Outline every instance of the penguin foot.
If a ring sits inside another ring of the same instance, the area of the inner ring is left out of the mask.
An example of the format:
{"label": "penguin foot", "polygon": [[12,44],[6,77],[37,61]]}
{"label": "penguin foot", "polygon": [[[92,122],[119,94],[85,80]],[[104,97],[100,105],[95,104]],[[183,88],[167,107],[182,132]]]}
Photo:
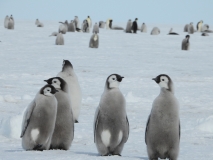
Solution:
{"label": "penguin foot", "polygon": [[75,123],[79,123],[78,120],[75,120]]}
{"label": "penguin foot", "polygon": [[37,144],[39,145],[36,145],[33,149],[33,150],[42,151],[44,150],[40,148],[44,145]]}

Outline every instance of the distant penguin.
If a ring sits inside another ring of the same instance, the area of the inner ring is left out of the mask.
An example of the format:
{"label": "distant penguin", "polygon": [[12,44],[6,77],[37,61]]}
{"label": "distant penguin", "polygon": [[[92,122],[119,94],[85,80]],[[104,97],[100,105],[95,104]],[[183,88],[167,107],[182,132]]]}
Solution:
{"label": "distant penguin", "polygon": [[50,147],[50,145],[53,133],[55,126],[57,110],[57,103],[58,103],[54,95],[58,91],[51,85],[46,85],[40,89],[35,98],[28,106],[24,114],[22,125],[22,133],[21,131],[22,145],[23,149],[28,150],[48,150]]}
{"label": "distant penguin", "polygon": [[160,34],[160,31],[158,27],[154,27],[152,31],[151,30],[151,35],[156,35]]}
{"label": "distant penguin", "polygon": [[197,32],[201,32],[202,30],[203,21],[202,20],[198,22],[197,25]]}
{"label": "distant penguin", "polygon": [[209,36],[209,34],[207,33],[202,33],[201,36]]}
{"label": "distant penguin", "polygon": [[108,19],[106,23],[106,29],[119,30],[124,30],[122,27],[118,26],[112,26],[113,19],[112,21],[112,19]]}
{"label": "distant penguin", "polygon": [[48,36],[57,36],[58,34],[58,32],[52,32],[52,34]]}
{"label": "distant penguin", "polygon": [[125,32],[128,33],[132,33],[132,30],[131,32],[132,28],[132,23],[130,18],[127,23]]}
{"label": "distant penguin", "polygon": [[180,35],[178,33],[172,32],[173,28],[171,28],[168,34],[169,35]]}
{"label": "distant penguin", "polygon": [[202,31],[205,31],[209,29],[209,25],[208,24],[205,24],[204,26],[203,24]]}
{"label": "distant penguin", "polygon": [[56,93],[55,96],[58,102],[57,110],[57,114],[54,132],[52,138],[51,142],[50,149],[57,149],[68,150],[70,147],[74,137],[74,120],[71,105],[69,90],[67,83],[61,78],[59,77],[54,77],[47,80],[44,80],[49,84],[50,84],[56,88],[59,92]]}
{"label": "distant penguin", "polygon": [[71,19],[71,21],[68,26],[68,32],[75,32],[76,28],[75,30],[75,25],[73,21]]}
{"label": "distant penguin", "polygon": [[82,26],[82,32],[89,33],[90,31],[89,25],[87,20],[84,20]]}
{"label": "distant penguin", "polygon": [[66,33],[68,30],[68,25],[69,25],[67,20],[64,22],[58,22],[62,24],[63,25],[60,25],[59,29],[59,33],[60,31],[64,34],[66,34]]}
{"label": "distant penguin", "polygon": [[71,103],[73,115],[76,124],[77,122],[78,124],[80,111],[81,106],[82,96],[81,90],[77,75],[75,74],[73,66],[68,59],[63,61],[62,71],[57,74],[57,77],[60,77],[65,80],[65,81],[68,85],[70,96]]}
{"label": "distant penguin", "polygon": [[194,29],[193,23],[190,23],[189,27],[188,28],[188,34],[194,34],[195,30]]}
{"label": "distant penguin", "polygon": [[4,27],[7,28],[8,28],[9,17],[8,14],[5,18],[4,23]]}
{"label": "distant penguin", "polygon": [[105,28],[105,25],[106,23],[102,21],[99,21],[99,28]]}
{"label": "distant penguin", "polygon": [[188,32],[189,24],[186,24],[184,28],[184,32]]}
{"label": "distant penguin", "polygon": [[90,29],[92,26],[92,21],[89,15],[86,20],[87,20],[89,27]]}
{"label": "distant penguin", "polygon": [[15,25],[14,20],[14,19],[12,15],[11,15],[8,22],[8,29],[12,29],[13,31],[14,28],[14,23]]}
{"label": "distant penguin", "polygon": [[94,32],[99,33],[99,27],[97,23],[95,23],[95,25],[93,27],[93,32],[91,33],[96,33]]}
{"label": "distant penguin", "polygon": [[189,50],[190,46],[190,41],[189,43],[190,36],[188,35],[187,34],[185,39],[183,39],[182,44],[182,50]]}
{"label": "distant penguin", "polygon": [[99,105],[96,110],[94,121],[94,141],[96,145],[98,151],[100,155],[104,156],[115,155],[121,156],[121,153],[123,149],[124,145],[127,141],[129,136],[129,124],[126,112],[126,102],[124,97],[119,88],[120,83],[124,77],[121,76],[117,74],[112,74],[106,79],[105,88],[100,100]]}
{"label": "distant penguin", "polygon": [[141,32],[142,32],[146,33],[147,31],[147,27],[145,23],[143,23],[141,27]]}
{"label": "distant penguin", "polygon": [[44,27],[43,23],[41,23],[37,18],[35,23],[37,26],[38,27]]}
{"label": "distant penguin", "polygon": [[133,23],[132,22],[132,27],[133,33],[137,33],[138,27],[137,21],[138,19],[137,17]]}
{"label": "distant penguin", "polygon": [[62,33],[60,31],[57,35],[55,44],[58,45],[64,45],[64,38]]}
{"label": "distant penguin", "polygon": [[157,160],[158,158],[165,159],[167,158],[171,160],[177,160],[178,154],[179,154],[180,134],[180,126],[179,109],[179,105],[178,101],[174,95],[174,88],[173,83],[171,79],[168,75],[162,74],[153,79],[160,87],[161,88],[160,93],[153,102],[151,112],[148,118],[145,134],[145,142],[147,146],[147,150],[148,156],[150,160]]}
{"label": "distant penguin", "polygon": [[96,32],[91,36],[90,40],[89,45],[90,48],[98,48],[99,46],[99,37],[97,33]]}

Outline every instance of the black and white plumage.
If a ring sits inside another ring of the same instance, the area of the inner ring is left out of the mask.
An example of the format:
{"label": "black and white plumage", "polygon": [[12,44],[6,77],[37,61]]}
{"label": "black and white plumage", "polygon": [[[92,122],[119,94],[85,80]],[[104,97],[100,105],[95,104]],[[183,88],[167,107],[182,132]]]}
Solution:
{"label": "black and white plumage", "polygon": [[89,45],[90,48],[98,48],[99,46],[99,37],[97,33],[96,32],[91,36],[90,40]]}
{"label": "black and white plumage", "polygon": [[22,145],[23,149],[28,150],[48,150],[50,147],[50,145],[53,133],[55,126],[57,110],[57,101],[55,97],[55,93],[58,92],[52,85],[45,85],[45,86],[41,88],[39,92],[37,93],[35,98],[28,106],[24,114],[22,125],[22,133],[21,131]]}
{"label": "black and white plumage", "polygon": [[106,29],[117,30],[124,30],[123,27],[117,26],[113,26],[112,24],[113,20],[112,19],[108,19],[106,22]]}
{"label": "black and white plumage", "polygon": [[74,20],[73,21],[75,25],[75,28],[79,28],[80,24],[80,22],[78,16],[75,16]]}
{"label": "black and white plumage", "polygon": [[202,20],[198,22],[197,25],[197,32],[201,32],[202,31],[202,27],[203,21]]}
{"label": "black and white plumage", "polygon": [[187,34],[185,39],[183,39],[182,44],[182,50],[189,50],[190,48],[190,41],[189,43],[190,36],[188,35]]}
{"label": "black and white plumage", "polygon": [[99,21],[99,28],[105,28],[105,24],[107,24],[103,21]]}
{"label": "black and white plumage", "polygon": [[89,15],[86,20],[87,20],[89,27],[90,29],[92,26],[92,21]]}
{"label": "black and white plumage", "polygon": [[209,36],[209,34],[207,33],[202,33],[201,36]]}
{"label": "black and white plumage", "polygon": [[168,34],[169,35],[180,35],[178,33],[172,32],[173,30],[173,28],[171,28]]}
{"label": "black and white plumage", "polygon": [[82,28],[82,32],[89,33],[90,31],[89,25],[87,20],[86,19],[83,21]]}
{"label": "black and white plumage", "polygon": [[160,87],[160,93],[155,99],[152,105],[152,107],[150,115],[149,115],[146,127],[145,138],[145,142],[147,146],[147,150],[148,156],[150,160],[157,160],[158,158],[165,159],[167,158],[171,160],[177,160],[178,154],[179,154],[180,134],[180,126],[179,109],[179,105],[178,101],[174,95],[174,88],[173,83],[171,79],[168,75],[162,74],[153,79]]}
{"label": "black and white plumage", "polygon": [[98,151],[100,155],[104,156],[113,155],[117,155],[121,156],[121,153],[123,149],[124,145],[127,141],[129,136],[129,124],[126,112],[126,102],[124,97],[119,88],[120,83],[124,77],[121,76],[117,74],[112,74],[106,79],[105,88],[100,100],[99,106],[97,107],[94,120],[94,141],[96,145]]}
{"label": "black and white plumage", "polygon": [[138,19],[137,17],[134,22],[132,24],[132,29],[133,33],[137,33],[138,27],[137,21]]}
{"label": "black and white plumage", "polygon": [[93,32],[91,33],[99,33],[99,27],[97,23],[95,23],[95,25],[93,27]]}

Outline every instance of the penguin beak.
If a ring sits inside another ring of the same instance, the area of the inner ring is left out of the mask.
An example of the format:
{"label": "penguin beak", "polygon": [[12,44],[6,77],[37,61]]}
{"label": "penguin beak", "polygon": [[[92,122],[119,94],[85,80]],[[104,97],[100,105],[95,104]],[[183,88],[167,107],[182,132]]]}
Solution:
{"label": "penguin beak", "polygon": [[121,82],[124,77],[119,77],[118,82]]}
{"label": "penguin beak", "polygon": [[156,78],[152,78],[152,81],[153,79],[156,83]]}
{"label": "penguin beak", "polygon": [[44,80],[44,81],[48,83],[48,80]]}

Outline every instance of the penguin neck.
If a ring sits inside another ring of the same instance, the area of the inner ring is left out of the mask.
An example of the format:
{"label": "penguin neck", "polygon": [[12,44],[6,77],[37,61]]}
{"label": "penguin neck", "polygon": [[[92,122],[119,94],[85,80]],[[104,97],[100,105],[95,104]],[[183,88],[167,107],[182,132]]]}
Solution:
{"label": "penguin neck", "polygon": [[72,67],[70,66],[65,66],[62,68],[62,72],[65,72],[71,75],[74,75],[74,71]]}
{"label": "penguin neck", "polygon": [[166,93],[170,93],[174,95],[174,89],[172,88],[167,89],[165,88],[161,88],[161,89],[160,93],[164,93],[162,94]]}

